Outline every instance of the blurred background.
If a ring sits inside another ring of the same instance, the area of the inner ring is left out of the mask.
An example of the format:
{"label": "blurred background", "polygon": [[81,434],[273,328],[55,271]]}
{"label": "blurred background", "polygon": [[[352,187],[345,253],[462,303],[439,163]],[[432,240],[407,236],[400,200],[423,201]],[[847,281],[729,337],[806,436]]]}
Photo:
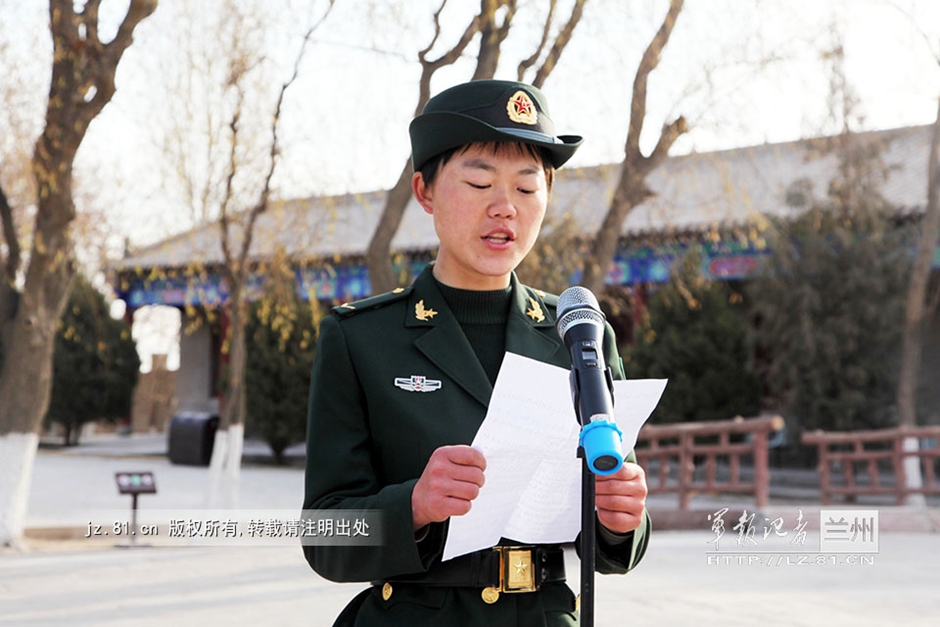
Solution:
{"label": "blurred background", "polygon": [[[222,473],[209,491],[233,492],[244,439],[265,444],[274,463],[298,463],[317,324],[330,307],[404,285],[435,256],[433,225],[410,198],[407,124],[431,94],[472,78],[522,79],[544,89],[558,133],[584,135],[584,146],[557,177],[541,242],[519,270],[522,280],[556,294],[577,282],[594,290],[616,331],[629,377],[670,379],[651,424],[694,423],[781,415],[763,443],[772,468],[814,469],[820,449],[800,438],[816,430],[853,433],[940,424],[940,358],[937,148],[940,83],[940,6],[929,0],[417,0],[204,0],[46,2],[0,0],[0,182],[4,231],[0,246],[0,435],[40,434],[45,445],[81,445],[82,437],[169,433],[169,453]],[[898,474],[890,438],[878,444],[877,473]],[[906,474],[934,474],[938,458],[914,456]],[[896,442],[936,451],[936,437],[930,432]],[[736,432],[708,440],[734,444],[752,437]],[[26,342],[26,328],[47,330],[39,344]],[[8,456],[10,472],[22,472],[24,456]]]}

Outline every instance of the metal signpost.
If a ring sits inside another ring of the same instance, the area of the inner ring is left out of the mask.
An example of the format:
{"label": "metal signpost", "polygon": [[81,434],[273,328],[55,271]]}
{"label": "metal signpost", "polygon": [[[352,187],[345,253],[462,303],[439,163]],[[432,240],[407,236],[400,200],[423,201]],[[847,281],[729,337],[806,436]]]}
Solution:
{"label": "metal signpost", "polygon": [[131,525],[129,531],[130,540],[128,545],[117,545],[120,546],[136,546],[137,524],[137,500],[139,494],[156,494],[157,490],[152,472],[146,472],[119,472],[115,474],[115,477],[120,494],[131,494],[132,500]]}

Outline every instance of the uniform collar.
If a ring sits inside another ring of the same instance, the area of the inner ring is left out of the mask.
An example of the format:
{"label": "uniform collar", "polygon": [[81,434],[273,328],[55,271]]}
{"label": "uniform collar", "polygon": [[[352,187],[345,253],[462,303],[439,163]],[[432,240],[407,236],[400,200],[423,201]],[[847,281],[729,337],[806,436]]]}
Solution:
{"label": "uniform collar", "polygon": [[[415,280],[405,313],[404,327],[409,328],[425,328],[429,331],[416,338],[415,346],[462,387],[483,404],[488,405],[492,390],[492,386],[455,317],[443,297],[432,274],[432,263]],[[544,293],[521,284],[513,272],[511,276],[512,294],[506,334],[506,350],[541,361],[558,363],[561,344],[554,332],[554,309],[546,305]]]}
{"label": "uniform collar", "polygon": [[[415,280],[406,313],[405,327],[434,327],[453,315],[446,303],[432,274],[433,263],[427,266]],[[509,315],[510,320],[515,317],[527,322],[528,326],[536,328],[554,327],[554,309],[546,305],[546,293],[521,284],[515,272],[512,272],[510,278],[512,292]]]}

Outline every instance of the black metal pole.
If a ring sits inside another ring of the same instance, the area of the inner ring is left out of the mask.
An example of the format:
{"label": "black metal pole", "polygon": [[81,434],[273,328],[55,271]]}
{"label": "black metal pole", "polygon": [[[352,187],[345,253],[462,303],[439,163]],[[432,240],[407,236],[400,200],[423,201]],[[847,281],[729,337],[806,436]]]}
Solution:
{"label": "black metal pole", "polygon": [[136,492],[132,494],[132,517],[130,533],[130,543],[135,544],[136,542],[137,518],[137,503],[138,495]]}
{"label": "black metal pole", "polygon": [[595,475],[589,468],[583,448],[579,446],[578,455],[582,460],[582,506],[580,551],[581,569],[580,627],[594,627],[594,582],[596,537],[595,516]]}

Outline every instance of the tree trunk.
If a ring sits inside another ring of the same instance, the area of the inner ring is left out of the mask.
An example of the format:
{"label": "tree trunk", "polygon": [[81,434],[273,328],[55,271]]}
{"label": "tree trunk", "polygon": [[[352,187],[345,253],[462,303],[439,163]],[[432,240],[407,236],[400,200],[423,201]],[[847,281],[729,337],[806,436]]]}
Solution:
{"label": "tree trunk", "polygon": [[[17,543],[21,538],[28,494],[35,451],[23,451],[20,446],[38,446],[38,435],[49,404],[53,369],[53,355],[57,323],[66,304],[74,273],[71,238],[67,227],[74,215],[71,193],[71,165],[79,140],[65,130],[64,123],[56,114],[60,112],[50,104],[45,134],[38,140],[33,162],[40,196],[36,222],[36,230],[24,287],[12,319],[3,321],[5,339],[3,365],[0,369],[0,438],[9,438],[12,456],[26,462],[14,472],[23,476],[10,479],[10,490],[0,490],[0,517],[8,522],[0,529],[0,545]],[[60,139],[62,132],[69,138],[69,142]]]}
{"label": "tree trunk", "polygon": [[35,433],[8,433],[0,436],[0,506],[0,546],[9,545],[17,546],[21,540],[24,527],[34,462],[38,446],[39,436]]}
{"label": "tree trunk", "polygon": [[657,145],[648,157],[641,154],[639,146],[641,133],[645,120],[648,78],[658,65],[663,49],[669,40],[676,21],[683,8],[684,0],[671,0],[669,8],[659,29],[647,47],[634,76],[629,127],[619,181],[609,208],[602,225],[595,236],[590,255],[586,262],[581,284],[596,294],[600,294],[604,290],[606,276],[610,268],[617,250],[624,221],[632,208],[644,201],[651,193],[645,182],[646,177],[664,160],[675,140],[687,130],[685,119],[681,117],[663,126]]}
{"label": "tree trunk", "polygon": [[[105,44],[98,39],[98,2],[88,2],[78,14],[71,0],[49,0],[50,28],[54,50],[49,96],[47,102],[44,130],[37,141],[32,161],[38,198],[34,236],[23,292],[16,300],[15,309],[5,304],[6,318],[0,319],[1,335],[6,338],[3,364],[0,368],[0,438],[12,442],[11,459],[20,459],[19,478],[9,477],[9,488],[0,489],[0,519],[6,521],[0,528],[0,545],[16,543],[22,535],[21,502],[28,498],[32,464],[43,419],[48,408],[52,378],[52,361],[56,326],[66,304],[74,273],[70,225],[75,216],[71,185],[74,158],[91,122],[111,99],[115,91],[114,75],[124,52],[131,43],[135,27],[156,9],[156,0],[132,0],[113,40]],[[11,283],[17,269],[7,267],[4,273]],[[10,463],[5,454],[1,463]]]}
{"label": "tree trunk", "polygon": [[385,208],[367,251],[367,265],[373,294],[383,293],[394,289],[400,281],[394,271],[390,254],[391,242],[398,229],[411,196],[411,181],[413,173],[412,164],[409,157],[403,168],[397,183],[388,193]]}
{"label": "tree trunk", "polygon": [[616,253],[623,223],[630,210],[651,195],[644,181],[645,175],[631,159],[625,159],[621,169],[621,175],[610,206],[601,226],[596,235],[590,256],[586,259],[583,277],[581,282],[583,286],[595,294],[601,294],[605,285],[605,280]]}
{"label": "tree trunk", "polygon": [[[226,368],[224,402],[221,411],[219,428],[216,434],[209,469],[209,483],[206,501],[207,507],[218,509],[237,508],[241,460],[244,440],[244,423],[246,412],[245,376],[247,360],[247,349],[245,337],[245,325],[247,309],[243,301],[241,289],[233,289],[229,296],[224,310],[227,317],[228,363]],[[236,284],[244,286],[244,278]],[[229,285],[236,285],[234,279]]]}
{"label": "tree trunk", "polygon": [[940,191],[940,164],[938,160],[938,150],[940,142],[940,107],[938,107],[938,115],[933,127],[928,168],[928,185],[927,204],[921,227],[916,256],[911,273],[906,305],[901,363],[897,399],[900,426],[916,427],[916,392],[921,355],[922,337],[928,285],[932,262],[940,237],[940,203],[937,198]]}
{"label": "tree trunk", "polygon": [[[897,401],[900,427],[913,427],[917,425],[916,410],[916,401],[925,315],[927,308],[927,294],[932,262],[940,237],[940,104],[933,128],[929,154],[927,202],[909,285],[906,305]],[[920,461],[915,457],[905,458],[905,470],[908,487],[916,488],[923,485]],[[907,504],[924,506],[926,502],[922,495],[910,495]],[[905,441],[905,450],[917,450],[917,439],[910,438]]]}
{"label": "tree trunk", "polygon": [[[482,25],[480,31],[481,38],[476,68],[471,80],[490,79],[494,77],[498,66],[502,43],[505,39],[511,27],[511,21],[515,14],[516,0],[482,0],[481,9]],[[498,10],[505,6],[507,9],[502,25],[497,25],[495,17]]]}

